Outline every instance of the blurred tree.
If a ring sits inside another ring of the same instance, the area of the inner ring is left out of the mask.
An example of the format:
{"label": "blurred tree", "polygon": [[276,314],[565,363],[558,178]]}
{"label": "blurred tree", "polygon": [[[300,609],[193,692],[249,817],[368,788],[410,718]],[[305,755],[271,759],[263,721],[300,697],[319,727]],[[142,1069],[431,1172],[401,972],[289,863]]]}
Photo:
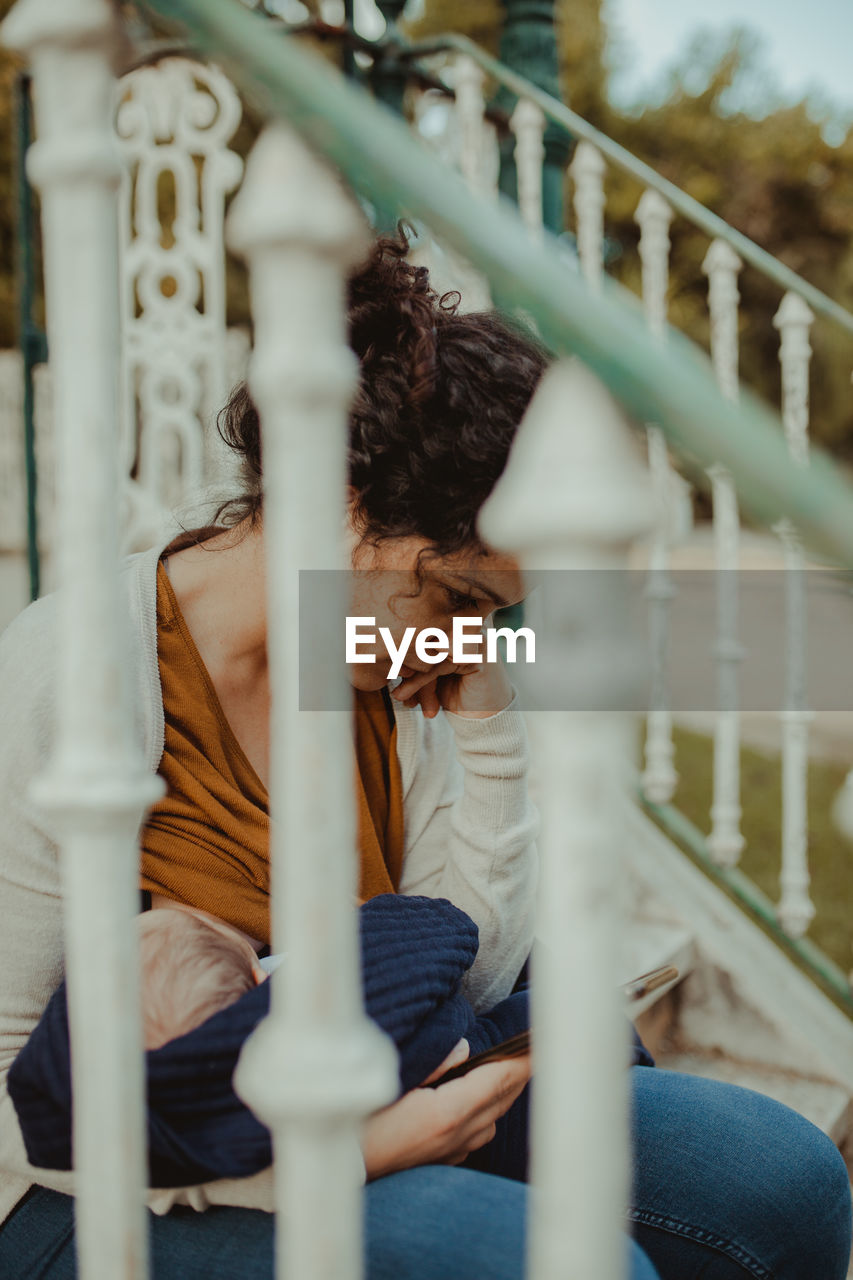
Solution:
{"label": "blurred tree", "polygon": [[[617,108],[608,97],[609,70],[620,51],[602,21],[603,0],[557,0],[557,35],[563,95],[578,112],[849,309],[853,310],[853,129],[835,146],[828,144],[816,103],[782,103],[762,74],[756,38],[737,31],[724,40],[701,33],[662,83],[655,103],[635,112]],[[828,321],[818,320],[813,329],[813,437],[853,460],[853,394],[850,387],[853,347],[850,338]],[[0,47],[0,347],[14,345],[16,334],[14,271],[14,126],[11,92],[18,63]],[[740,276],[742,300],[742,369],[745,379],[774,404],[779,402],[778,336],[770,323],[781,298],[778,290],[749,267]],[[700,269],[708,239],[680,218],[672,226],[671,319],[701,344],[708,345],[706,280]],[[407,29],[418,39],[449,29],[462,32],[497,54],[505,15],[502,0],[426,0],[420,18]],[[640,186],[610,169],[607,178],[607,230],[613,256],[608,268],[630,288],[639,291],[638,230],[633,220]],[[232,322],[245,323],[248,315],[243,272],[233,262],[229,268],[229,314]],[[249,113],[234,145],[245,154],[258,126]],[[10,9],[12,0],[0,0],[0,18]]]}
{"label": "blurred tree", "polygon": [[[760,41],[746,30],[723,35],[700,31],[661,85],[657,103],[634,112],[616,107],[608,95],[609,70],[621,51],[603,23],[602,0],[557,0],[557,34],[563,95],[573,109],[853,312],[853,128],[836,147],[823,136],[829,109],[812,102],[784,103],[762,70]],[[853,461],[853,394],[850,387],[853,339],[828,320],[818,319],[812,331],[812,430],[814,439]],[[748,266],[740,273],[743,378],[774,405],[779,403],[778,335],[771,322],[781,299],[780,290]],[[707,280],[700,268],[709,243],[706,236],[678,217],[673,221],[670,313],[672,321],[703,346],[708,347]],[[607,177],[608,270],[637,293],[641,289],[634,214],[641,192],[640,185],[609,167]],[[459,7],[450,0],[426,0],[417,34],[463,31],[493,51],[499,47],[503,7],[491,0]],[[572,229],[571,194],[567,177],[567,225]]]}

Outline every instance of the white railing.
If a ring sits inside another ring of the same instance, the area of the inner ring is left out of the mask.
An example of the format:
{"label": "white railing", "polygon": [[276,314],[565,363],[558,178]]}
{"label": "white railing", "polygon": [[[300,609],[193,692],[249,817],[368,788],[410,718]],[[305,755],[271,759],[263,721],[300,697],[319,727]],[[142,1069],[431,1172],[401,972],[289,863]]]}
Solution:
{"label": "white railing", "polygon": [[[666,340],[670,229],[673,217],[685,217],[710,236],[702,270],[707,275],[711,357],[721,392],[734,403],[739,397],[739,276],[745,263],[775,283],[783,296],[773,322],[779,333],[782,417],[792,458],[808,466],[810,331],[818,309],[824,323],[834,323],[853,336],[853,316],[567,109],[555,112],[579,141],[569,168],[578,266],[591,289],[599,291],[605,271],[607,166],[611,165],[644,183],[635,218],[639,225],[643,307],[649,329],[662,343]],[[717,464],[707,470],[712,490],[717,595],[715,647],[717,707],[714,723],[713,787],[708,848],[720,867],[735,867],[743,850],[740,793],[740,709],[739,668],[744,656],[739,627],[740,522],[735,487],[726,468]],[[785,688],[779,692],[783,778],[780,925],[791,938],[803,936],[815,912],[809,894],[807,831],[808,710],[805,690],[806,644],[802,547],[795,528],[787,519],[775,525],[786,570]],[[653,667],[642,782],[646,796],[659,804],[672,800],[678,784],[669,696],[670,613],[675,589],[669,573],[670,551],[689,526],[689,486],[675,473],[660,429],[647,424],[649,459],[658,497],[658,519],[649,550],[649,601]],[[520,95],[512,118],[520,201],[527,226],[541,235],[542,209],[528,193],[542,191],[542,141],[548,97],[508,71],[500,78]],[[487,55],[439,53],[440,69],[451,85],[478,83],[497,66]],[[494,126],[486,121],[483,92],[464,95],[466,155],[473,154],[477,137],[485,154],[495,151]],[[463,174],[476,187],[470,164],[460,163]],[[466,45],[462,38],[451,38],[446,44]]]}
{"label": "white railing", "polygon": [[[269,126],[255,145],[230,224],[231,243],[249,262],[256,341],[248,378],[262,421],[269,640],[271,691],[272,949],[289,953],[280,984],[272,989],[272,1012],[247,1043],[235,1079],[236,1087],[271,1129],[274,1141],[276,1202],[283,1226],[277,1233],[278,1275],[323,1280],[358,1280],[362,1270],[360,1187],[354,1179],[351,1151],[365,1116],[395,1097],[396,1053],[362,1010],[357,918],[352,906],[357,894],[355,802],[352,784],[351,696],[332,636],[326,654],[315,652],[312,659],[338,686],[340,710],[312,714],[299,711],[299,570],[345,568],[341,535],[346,507],[347,410],[358,380],[357,360],[347,345],[345,279],[369,245],[365,223],[331,175],[284,125]],[[345,616],[348,604],[342,596],[334,616]]]}
{"label": "white railing", "polygon": [[[249,338],[242,329],[226,329],[224,218],[226,196],[239,182],[243,161],[228,145],[242,118],[242,104],[231,83],[218,68],[180,57],[170,57],[125,73],[114,87],[114,128],[121,156],[119,205],[120,371],[121,470],[124,477],[120,515],[121,545],[126,552],[149,546],[168,523],[171,511],[197,501],[205,491],[233,491],[232,457],[215,430],[215,417],[231,388],[245,375]],[[0,507],[0,552],[21,552],[26,546],[22,362],[18,352],[0,352],[0,480],[5,498]],[[37,459],[39,544],[46,555],[53,544],[55,455],[49,367],[36,367],[34,429]]]}
{"label": "white railing", "polygon": [[67,988],[73,1063],[77,1246],[80,1274],[90,1280],[146,1275],[144,1086],[137,954],[132,923],[139,901],[137,830],[145,809],[160,792],[160,782],[147,770],[135,736],[118,573],[119,453],[117,383],[119,325],[117,192],[122,170],[110,121],[112,93],[113,12],[104,0],[83,0],[49,11],[29,0],[14,9],[3,28],[5,42],[30,56],[38,137],[28,153],[28,174],[40,193],[56,437],[56,545],[60,646],[54,747],[48,770],[37,780],[34,797],[56,830],[63,881]]}
{"label": "white railing", "polygon": [[[358,981],[351,763],[347,714],[297,712],[297,570],[342,565],[339,535],[344,513],[346,416],[356,374],[345,336],[344,279],[366,243],[359,216],[342,189],[291,133],[279,125],[261,135],[235,206],[230,241],[249,261],[256,340],[249,376],[264,433],[272,697],[273,940],[286,938],[290,958],[269,1017],[248,1043],[237,1085],[274,1133],[277,1208],[287,1218],[278,1234],[278,1275],[301,1280],[357,1279],[361,1266],[360,1200],[356,1175],[346,1154],[361,1118],[392,1096],[395,1073],[389,1047],[364,1018]],[[67,965],[74,1072],[78,1247],[82,1280],[138,1280],[147,1273],[144,1227],[143,1093],[132,919],[137,903],[138,859],[134,831],[157,786],[136,754],[123,664],[116,570],[118,507],[130,457],[115,388],[120,323],[141,321],[118,279],[120,213],[129,191],[110,124],[114,11],[106,0],[68,0],[57,16],[35,0],[21,0],[4,27],[5,40],[32,58],[38,138],[31,152],[31,174],[42,195],[49,338],[55,396],[57,543],[64,637],[56,750],[36,793],[58,831],[66,877]],[[628,1183],[623,1026],[616,990],[620,913],[611,891],[619,882],[616,790],[628,785],[630,718],[564,712],[545,715],[541,729],[543,835],[542,916],[549,949],[536,956],[533,1016],[537,1050],[532,1166],[540,1194],[531,1237],[532,1280],[613,1280],[625,1271],[619,1225]],[[483,516],[486,537],[518,555],[526,568],[612,568],[626,563],[630,542],[649,525],[646,478],[634,459],[620,415],[588,373],[558,362],[534,399],[509,465]],[[580,267],[594,289],[603,271],[603,162],[588,149],[574,159]],[[665,342],[668,209],[647,199],[641,209],[644,296],[649,327]],[[715,359],[722,387],[737,395],[735,264],[709,254]],[[653,479],[667,516],[656,533],[656,623],[662,654],[666,644],[667,558],[679,498],[661,435],[649,424]],[[542,113],[521,104],[515,115],[522,213],[532,235],[541,236]],[[790,439],[802,456],[808,319],[779,314]],[[736,719],[728,720],[716,805],[727,859],[737,841]],[[651,723],[646,769],[660,792],[675,783],[662,660],[656,720]],[[801,807],[792,806],[788,884],[791,929],[808,914]],[[565,670],[582,624],[576,600],[545,629]],[[726,474],[714,476],[722,555],[731,556],[738,525]],[[736,618],[730,602],[721,608],[720,679],[731,690],[736,670]],[[794,707],[788,772],[802,780],[805,708]],[[197,447],[166,413],[154,437],[175,431],[199,476]],[[153,338],[147,348],[152,374],[173,364]],[[476,150],[477,118],[464,125],[466,164]],[[799,690],[798,650],[791,650],[790,695]],[[153,246],[150,271],[177,269]],[[189,327],[192,290],[178,291]],[[162,498],[157,465],[142,468]],[[228,184],[222,180],[212,198],[219,210]],[[584,982],[565,982],[567,972],[584,972]],[[577,521],[593,504],[595,524]]]}
{"label": "white railing", "polygon": [[[627,788],[633,724],[629,714],[554,710],[533,716],[542,826],[538,934],[543,941],[534,952],[532,1009],[536,1072],[532,1104],[531,1178],[537,1191],[529,1250],[529,1273],[533,1280],[564,1280],[568,1276],[611,1278],[624,1275],[624,1245],[612,1229],[624,1213],[628,1192],[626,1024],[616,998],[622,939],[626,923],[624,844],[617,792]],[[480,527],[489,542],[518,556],[525,571],[574,571],[572,591],[548,590],[533,594],[531,623],[547,644],[536,657],[541,706],[613,705],[613,670],[631,666],[630,628],[622,628],[622,646],[611,665],[586,661],[614,638],[611,629],[600,635],[595,620],[609,613],[594,593],[605,580],[618,601],[625,573],[601,574],[601,570],[626,569],[630,542],[647,531],[653,518],[648,480],[637,459],[623,418],[603,388],[582,366],[561,360],[547,372],[522,423],[509,465],[483,510]],[[595,511],[595,532],[581,514]],[[579,983],[565,980],[572,973],[584,975]]]}
{"label": "white railing", "polygon": [[[256,338],[249,378],[261,414],[264,443],[272,712],[272,911],[274,944],[286,936],[289,959],[269,1016],[247,1044],[236,1082],[274,1134],[279,1275],[304,1280],[355,1280],[362,1273],[359,1179],[347,1154],[362,1117],[393,1096],[395,1055],[362,1012],[354,899],[356,866],[349,715],[298,712],[298,569],[342,565],[347,410],[358,372],[346,344],[345,275],[366,246],[365,228],[344,190],[284,125],[265,130],[252,153],[230,227],[231,242],[249,261]],[[64,643],[54,757],[34,796],[52,815],[65,871],[66,961],[74,1070],[77,1242],[80,1280],[139,1280],[148,1273],[144,1224],[143,1084],[133,917],[137,908],[138,854],[134,832],[159,787],[137,754],[124,664],[117,580],[117,522],[128,457],[118,424],[119,214],[124,178],[110,122],[114,9],[104,0],[68,0],[58,18],[35,0],[21,0],[3,29],[6,41],[32,58],[38,139],[30,153],[30,173],[42,196],[48,328],[55,399],[57,538]],[[623,847],[612,792],[626,786],[630,719],[566,713],[544,718],[551,772],[545,789],[543,899],[557,946],[537,958],[535,1009],[538,1083],[533,1158],[540,1198],[531,1236],[531,1276],[554,1280],[570,1271],[591,1280],[615,1280],[625,1269],[620,1227],[627,1189],[625,1027],[617,985],[619,912],[598,910],[618,874],[613,851]],[[531,567],[610,567],[625,563],[630,541],[648,525],[646,486],[619,412],[590,374],[559,363],[540,388],[488,515],[494,537]],[[564,497],[571,483],[601,495],[595,530],[577,524]],[[577,627],[576,616],[554,618],[555,654]],[[530,520],[547,479],[553,521]],[[588,982],[565,983],[564,972],[590,967]],[[564,432],[565,404],[573,405],[574,432]],[[521,115],[518,138],[536,139]],[[528,174],[529,221],[536,209]]]}

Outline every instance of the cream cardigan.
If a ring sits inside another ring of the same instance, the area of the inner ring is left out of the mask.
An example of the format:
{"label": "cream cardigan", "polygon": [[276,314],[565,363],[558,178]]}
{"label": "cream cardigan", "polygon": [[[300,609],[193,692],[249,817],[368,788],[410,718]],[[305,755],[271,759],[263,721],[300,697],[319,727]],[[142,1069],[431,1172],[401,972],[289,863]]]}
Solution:
{"label": "cream cardigan", "polygon": [[[527,742],[522,714],[512,705],[488,720],[474,720],[443,712],[429,721],[418,711],[395,706],[404,797],[405,847],[401,892],[447,897],[473,918],[480,929],[480,952],[469,977],[468,994],[477,1009],[486,1009],[507,995],[532,943],[536,870],[535,839],[536,817],[527,797]],[[6,1074],[63,975],[62,907],[57,847],[29,799],[29,783],[46,765],[52,739],[57,642],[55,596],[48,596],[25,609],[0,637],[0,707],[3,713],[0,755],[0,1224],[33,1182],[72,1194],[73,1174],[34,1169],[27,1161],[15,1113],[6,1091]],[[149,768],[156,772],[162,754],[164,730],[156,635],[156,567],[162,548],[157,547],[127,559],[121,574],[132,626],[129,656],[138,732]],[[179,1202],[202,1208],[213,1202],[268,1208],[269,1180],[261,1173],[250,1179],[223,1181],[196,1188],[149,1192],[149,1205],[161,1214]]]}

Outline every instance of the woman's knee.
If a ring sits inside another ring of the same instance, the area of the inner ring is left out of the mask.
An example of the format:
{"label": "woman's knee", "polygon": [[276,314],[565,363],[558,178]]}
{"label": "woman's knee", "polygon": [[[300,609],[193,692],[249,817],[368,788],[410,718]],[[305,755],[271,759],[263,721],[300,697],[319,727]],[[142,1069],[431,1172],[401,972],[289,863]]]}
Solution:
{"label": "woman's knee", "polygon": [[835,1145],[807,1119],[767,1096],[733,1086],[671,1072],[638,1068],[634,1070],[634,1214],[636,1221],[683,1235],[684,1239],[703,1239],[731,1257],[763,1268],[781,1280],[797,1280],[819,1276],[824,1280],[844,1280],[849,1256],[851,1221],[850,1188],[845,1165]]}
{"label": "woman's knee", "polygon": [[847,1274],[851,1250],[851,1189],[848,1171],[838,1148],[822,1131],[795,1113],[788,1112],[796,1118],[787,1122],[790,1127],[787,1150],[776,1168],[774,1186],[779,1205],[779,1217],[800,1250],[810,1250],[812,1269],[804,1269],[803,1275],[824,1276],[829,1280],[842,1280]]}
{"label": "woman's knee", "polygon": [[367,1280],[399,1280],[400,1275],[415,1280],[441,1280],[451,1274],[455,1280],[522,1280],[524,1267],[527,1190],[522,1184],[481,1172],[449,1166],[424,1166],[382,1178],[368,1185],[365,1200],[365,1236]]}

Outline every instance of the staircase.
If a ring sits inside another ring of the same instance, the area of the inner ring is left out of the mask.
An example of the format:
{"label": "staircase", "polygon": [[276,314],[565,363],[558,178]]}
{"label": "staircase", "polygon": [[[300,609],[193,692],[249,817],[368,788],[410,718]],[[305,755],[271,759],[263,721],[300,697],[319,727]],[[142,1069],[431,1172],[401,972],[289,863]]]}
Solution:
{"label": "staircase", "polygon": [[644,813],[635,808],[628,818],[632,841],[630,867],[631,916],[623,966],[627,977],[664,964],[675,964],[680,978],[673,986],[647,996],[636,1017],[637,1028],[659,1067],[706,1077],[758,1091],[798,1111],[821,1129],[839,1146],[853,1181],[853,1023],[728,896],[705,876]]}
{"label": "staircase", "polygon": [[[358,195],[395,215],[415,211],[506,307],[530,315],[559,358],[573,353],[616,391],[623,410],[647,428],[651,469],[663,498],[655,565],[664,570],[673,536],[676,483],[666,445],[711,469],[723,567],[736,562],[739,496],[766,521],[791,520],[817,550],[853,565],[853,493],[827,462],[805,466],[809,308],[851,332],[853,317],[556,103],[464,42],[448,39],[441,48],[467,57],[518,95],[515,130],[522,220],[484,195],[472,173],[468,189],[407,135],[398,121],[294,49],[288,35],[271,33],[245,6],[215,0],[146,0],[141,9],[184,22],[195,32],[195,48],[233,59],[234,76],[265,112],[290,118],[311,146],[338,169]],[[591,813],[588,797],[572,796],[577,818],[623,842],[632,909],[620,968],[625,979],[665,963],[678,967],[679,981],[638,1010],[640,1029],[661,1066],[729,1080],[777,1097],[817,1122],[849,1155],[853,1141],[853,1021],[634,803],[615,815]],[[763,271],[796,301],[778,312],[785,376],[784,421],[737,388],[737,273],[744,261]],[[713,367],[678,334],[666,330],[668,222],[674,211],[692,219],[714,238],[707,260]],[[645,322],[639,307],[603,279],[603,158],[627,168],[645,184],[643,265]],[[546,115],[585,142],[574,163],[578,256],[572,269],[542,227],[541,147]],[[247,242],[261,264],[292,247],[279,233],[277,215],[290,196],[272,128],[259,143],[256,189],[240,199],[254,213]],[[86,31],[103,85],[110,86],[110,27],[72,25],[45,34],[46,7],[32,4],[17,38],[23,49],[56,46],[83,83],[92,70],[80,53]],[[346,1135],[370,1100],[355,1095],[346,1117],[331,1092],[306,1127],[317,1159],[345,1203],[358,1203],[340,1168],[333,1140]],[[643,778],[647,797],[666,802],[675,788],[665,699],[658,705]],[[110,414],[114,371],[77,343],[75,297],[58,325],[75,356],[65,368],[87,373]],[[319,1179],[294,1188],[293,1228],[314,1249],[328,1203],[328,1185]],[[808,885],[794,839],[782,862],[793,892],[784,939],[802,936],[795,919],[808,914]],[[589,936],[591,979],[605,971],[614,949],[602,948],[594,919],[580,919],[570,895],[555,895],[565,931],[578,924]],[[615,557],[621,545],[615,528],[590,518],[591,530],[575,530],[563,540],[579,559],[584,548]],[[597,1223],[620,1208],[612,1179],[589,1192],[589,1250],[595,1257]],[[287,298],[256,318],[270,350],[291,336]],[[102,1233],[110,1228],[116,1252],[125,1238],[122,1212],[103,1216],[87,1240],[92,1276],[98,1271]],[[278,1086],[259,1057],[256,1071],[283,1147],[289,1136]],[[69,951],[71,965],[96,964],[109,972],[119,951],[93,955],[94,941],[81,933]],[[606,1081],[591,1081],[587,1133],[614,1111]],[[85,167],[77,177],[110,212],[109,176]],[[106,1124],[90,1084],[74,1080],[92,1131]],[[740,836],[735,825],[714,832],[719,860],[732,865]],[[725,721],[722,757],[730,766],[737,747],[737,705]],[[615,773],[614,739],[599,735],[592,763]],[[720,633],[723,673],[730,677],[737,638],[725,622]],[[737,770],[721,770],[721,813],[737,798]],[[806,758],[803,724],[792,720],[786,748]],[[107,1196],[102,1171],[92,1166],[81,1175],[94,1196]],[[313,1010],[312,1045],[328,1048],[323,1011]],[[121,1009],[117,991],[114,1019],[132,1045],[132,1010]],[[323,442],[305,432],[303,463],[316,464]],[[93,302],[110,321],[114,303],[107,290],[93,290]],[[483,116],[475,85],[467,100],[475,135]],[[103,902],[115,901],[118,920],[126,900],[106,877]],[[287,409],[287,388],[271,400],[270,421]],[[79,562],[99,543],[81,536],[74,549]],[[296,569],[293,552],[282,539],[281,564]],[[111,1152],[118,1182],[124,1167],[121,1145]],[[84,428],[80,435],[81,469],[92,443]],[[118,1107],[109,1119],[119,1134],[128,1118]],[[558,796],[566,778],[552,773],[548,794]],[[106,1067],[120,1077],[125,1062],[118,1054]],[[656,618],[665,627],[665,595],[658,596]],[[104,509],[115,473],[104,471]],[[572,407],[579,410],[589,408],[582,387]],[[316,520],[306,488],[304,518]],[[599,1023],[580,1031],[594,1044]],[[319,949],[339,939],[312,938]],[[304,1095],[312,1083],[306,1057]],[[305,886],[316,871],[308,857]],[[341,1004],[357,999],[348,985]],[[108,646],[93,636],[94,654]],[[559,1193],[556,1176],[543,1184]],[[564,1224],[553,1214],[555,1238]],[[82,875],[78,901],[87,901]],[[299,157],[293,134],[286,145]],[[555,414],[552,439],[561,439]]]}

